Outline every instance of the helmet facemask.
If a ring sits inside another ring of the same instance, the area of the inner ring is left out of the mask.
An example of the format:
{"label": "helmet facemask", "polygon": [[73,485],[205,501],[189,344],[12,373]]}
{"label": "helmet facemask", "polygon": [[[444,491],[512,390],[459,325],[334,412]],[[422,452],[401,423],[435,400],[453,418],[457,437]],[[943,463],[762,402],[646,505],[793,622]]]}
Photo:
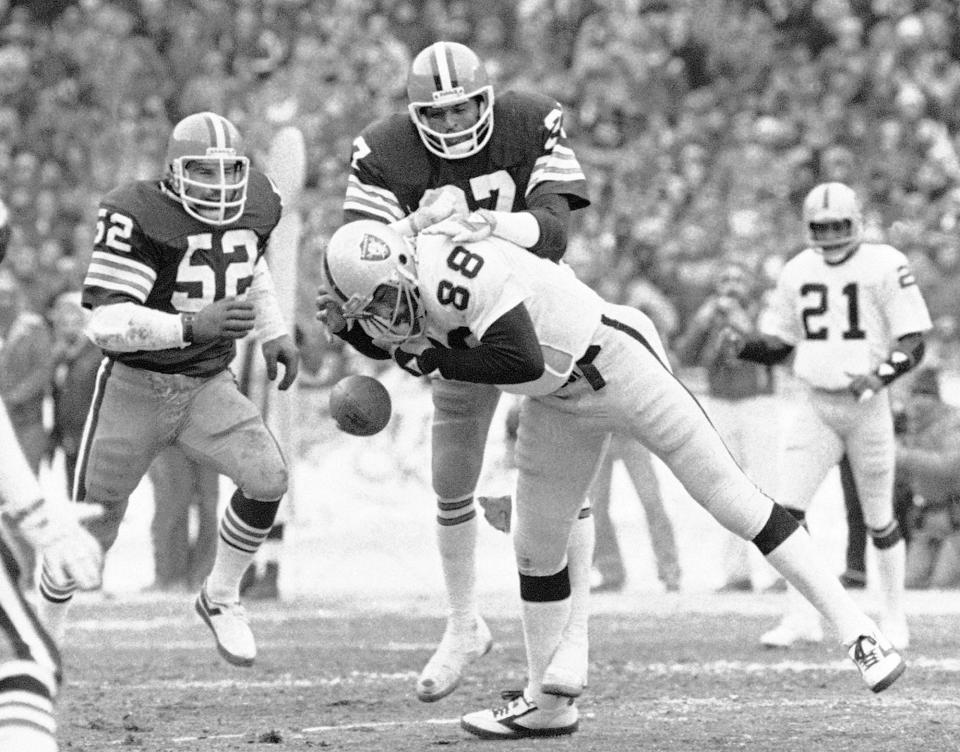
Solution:
{"label": "helmet facemask", "polygon": [[[472,97],[461,97],[444,104],[413,102],[408,107],[410,115],[426,148],[436,155],[446,159],[462,159],[473,155],[482,150],[491,137],[493,128],[492,87],[487,86]],[[476,122],[464,130],[452,132],[442,132],[431,127],[426,114],[432,108],[453,107],[471,100],[476,101],[479,112]]]}
{"label": "helmet facemask", "polygon": [[174,158],[170,164],[170,187],[177,196],[186,213],[202,222],[216,226],[228,225],[242,217],[246,202],[249,172],[249,158],[238,154],[232,149],[219,149],[209,148],[204,155],[187,155]]}

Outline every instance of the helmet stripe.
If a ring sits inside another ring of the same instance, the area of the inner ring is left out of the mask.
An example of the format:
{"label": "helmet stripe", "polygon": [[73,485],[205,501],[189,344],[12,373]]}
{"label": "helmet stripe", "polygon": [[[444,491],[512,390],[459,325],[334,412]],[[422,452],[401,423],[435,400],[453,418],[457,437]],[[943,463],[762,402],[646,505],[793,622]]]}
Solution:
{"label": "helmet stripe", "polygon": [[438,43],[435,53],[431,58],[432,70],[436,89],[439,91],[446,91],[454,88],[458,85],[455,76],[455,70],[452,50],[449,45],[442,43]]}
{"label": "helmet stripe", "polygon": [[208,129],[211,144],[217,148],[230,148],[230,134],[222,119],[216,116],[211,115],[204,118]]}
{"label": "helmet stripe", "polygon": [[823,204],[822,209],[829,209],[829,187],[828,185],[824,187],[823,200]]}

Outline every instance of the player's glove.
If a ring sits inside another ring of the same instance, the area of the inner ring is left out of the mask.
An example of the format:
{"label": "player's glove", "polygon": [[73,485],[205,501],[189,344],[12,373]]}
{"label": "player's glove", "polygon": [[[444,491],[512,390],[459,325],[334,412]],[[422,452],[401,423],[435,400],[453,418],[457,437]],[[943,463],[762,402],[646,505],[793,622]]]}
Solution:
{"label": "player's glove", "polygon": [[284,334],[262,344],[261,349],[265,361],[267,377],[271,382],[276,379],[278,372],[278,363],[282,363],[284,367],[284,375],[278,385],[278,389],[283,391],[289,388],[293,383],[299,370],[300,352],[289,335]]}
{"label": "player's glove", "polygon": [[98,541],[77,521],[71,508],[52,509],[49,502],[39,499],[16,513],[5,512],[5,518],[10,520],[20,534],[44,560],[44,566],[56,583],[75,582],[79,588],[87,590],[97,588],[101,582],[103,559],[103,550]]}
{"label": "player's glove", "polygon": [[438,368],[439,364],[437,349],[425,338],[421,337],[404,343],[393,348],[392,355],[396,363],[407,372],[418,377],[428,375]]}
{"label": "player's glove", "polygon": [[423,230],[421,234],[430,235],[444,235],[448,237],[455,243],[467,243],[482,240],[492,235],[496,228],[497,222],[495,214],[491,210],[481,209],[464,217],[454,216]]}
{"label": "player's glove", "polygon": [[484,511],[484,516],[486,520],[491,526],[500,531],[505,533],[509,533],[511,528],[512,508],[512,499],[510,495],[496,497],[484,497],[482,496],[477,499]]}
{"label": "player's glove", "polygon": [[185,327],[185,339],[189,342],[208,342],[220,338],[241,339],[253,329],[255,321],[254,304],[250,301],[234,297],[227,297],[211,303],[195,314],[183,314],[189,318],[189,325]]}
{"label": "player's glove", "polygon": [[876,375],[872,373],[866,374],[846,374],[851,376],[851,380],[847,388],[859,402],[866,402],[882,389],[884,385],[880,378]]}

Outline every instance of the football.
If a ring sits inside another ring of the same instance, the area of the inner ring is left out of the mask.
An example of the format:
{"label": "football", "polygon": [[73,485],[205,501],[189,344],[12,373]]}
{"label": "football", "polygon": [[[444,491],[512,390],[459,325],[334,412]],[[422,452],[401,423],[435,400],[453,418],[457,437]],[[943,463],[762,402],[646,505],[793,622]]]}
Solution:
{"label": "football", "polygon": [[329,407],[331,415],[341,430],[354,436],[371,436],[381,431],[387,424],[391,416],[392,408],[391,399],[388,391],[378,379],[364,375],[350,375],[337,382],[331,391],[329,399]]}

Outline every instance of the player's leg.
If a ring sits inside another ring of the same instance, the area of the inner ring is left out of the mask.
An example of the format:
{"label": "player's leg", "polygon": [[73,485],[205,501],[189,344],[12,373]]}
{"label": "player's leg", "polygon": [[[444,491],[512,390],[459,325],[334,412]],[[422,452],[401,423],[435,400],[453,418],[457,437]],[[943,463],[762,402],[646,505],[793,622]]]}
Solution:
{"label": "player's leg", "polygon": [[614,436],[617,454],[623,462],[645,514],[651,545],[653,549],[659,578],[667,591],[678,591],[680,586],[681,571],[673,524],[667,512],[662,495],[659,480],[656,474],[651,453],[640,442],[627,438]]}
{"label": "player's leg", "polygon": [[237,486],[220,519],[219,535],[214,563],[195,603],[196,610],[215,636],[219,653],[230,663],[241,666],[251,666],[256,656],[255,641],[239,596],[240,581],[259,548],[270,533],[283,495],[287,488],[287,467],[276,440],[265,425],[256,406],[241,394],[229,372],[225,372],[206,382],[194,395],[189,415],[177,439],[187,455],[214,468],[231,479]]}
{"label": "player's leg", "polygon": [[567,554],[571,532],[579,516],[582,503],[605,447],[607,432],[604,428],[579,430],[577,415],[557,411],[536,400],[526,400],[523,404],[517,448],[518,481],[514,533],[514,545],[519,573],[524,636],[527,658],[527,686],[505,708],[466,714],[461,723],[465,729],[483,738],[509,738],[569,734],[577,729],[578,711],[572,697],[555,695],[546,691],[545,676],[561,643],[564,631],[569,622],[571,605],[571,579]]}
{"label": "player's leg", "polygon": [[59,652],[42,627],[19,588],[20,568],[11,548],[4,539],[4,530],[0,528],[0,627],[12,649],[12,657],[0,663],[0,750],[21,750],[33,752],[55,752],[57,748],[54,701],[60,683],[61,667]]}
{"label": "player's leg", "polygon": [[874,546],[877,569],[877,578],[882,601],[880,625],[894,645],[903,650],[909,645],[909,631],[906,618],[904,599],[906,572],[906,545],[893,509],[893,490],[895,458],[895,442],[893,430],[893,420],[886,394],[858,406],[856,427],[847,438],[847,448],[852,472],[859,492],[868,534]]}
{"label": "player's leg", "polygon": [[866,552],[867,530],[862,511],[862,505],[848,457],[845,454],[839,465],[839,471],[847,525],[847,539],[845,555],[845,570],[841,576],[841,581],[846,588],[866,588]]}
{"label": "player's leg", "polygon": [[593,565],[600,579],[592,588],[594,592],[616,591],[622,589],[626,576],[620,547],[610,514],[611,486],[614,458],[609,448],[605,453],[588,493],[595,534]]}
{"label": "player's leg", "polygon": [[437,380],[431,385],[434,410],[432,433],[432,480],[437,499],[436,534],[449,609],[447,625],[439,646],[419,676],[416,689],[418,698],[424,702],[436,701],[450,694],[459,684],[466,665],[489,650],[491,646],[490,632],[479,612],[476,591],[477,512],[474,495],[481,471],[488,432],[500,395],[499,390],[492,386]]}
{"label": "player's leg", "polygon": [[[103,513],[84,523],[106,552],[114,543],[131,494],[144,476],[159,448],[160,436],[164,431],[163,420],[171,419],[163,397],[153,387],[147,373],[105,360],[98,374],[94,394],[81,445],[74,487],[76,501],[99,505]],[[38,613],[45,627],[58,645],[62,645],[68,612],[76,587],[74,581],[58,581],[46,566],[42,568],[39,586]]]}
{"label": "player's leg", "polygon": [[[806,511],[812,499],[831,469],[838,461],[843,452],[842,443],[835,431],[824,420],[825,406],[817,403],[819,396],[806,390],[798,390],[792,397],[783,429],[781,445],[776,460],[778,479],[776,485],[776,499],[807,532]],[[816,643],[824,640],[820,613],[805,595],[787,582],[784,613],[778,623],[760,636],[761,645],[771,648],[788,648],[798,642]]]}
{"label": "player's leg", "polygon": [[[640,320],[631,338],[603,336],[598,368],[607,380],[622,379],[622,388],[609,397],[606,409],[627,421],[636,436],[661,458],[695,500],[728,529],[755,544],[774,568],[828,619],[868,685],[876,692],[887,687],[903,672],[904,661],[842,587],[835,575],[822,563],[808,535],[788,512],[764,493],[742,472],[694,397],[650,355],[651,346],[638,347],[636,340],[657,336],[655,332],[645,331]],[[840,457],[835,453],[831,465]]]}

